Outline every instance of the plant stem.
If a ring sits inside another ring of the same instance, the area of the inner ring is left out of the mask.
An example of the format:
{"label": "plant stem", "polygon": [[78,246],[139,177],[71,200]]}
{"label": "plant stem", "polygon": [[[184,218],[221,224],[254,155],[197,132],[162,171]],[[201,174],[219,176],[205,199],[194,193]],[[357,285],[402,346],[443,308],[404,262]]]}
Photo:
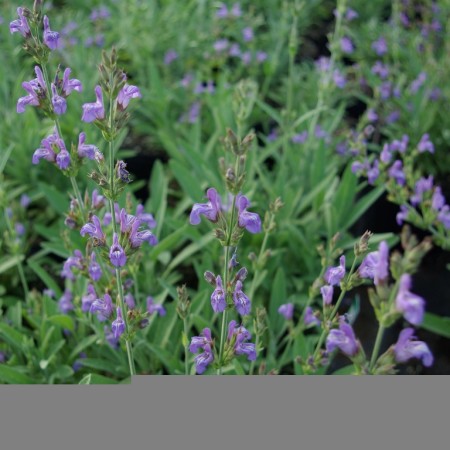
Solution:
{"label": "plant stem", "polygon": [[[22,286],[24,292],[25,300],[28,304],[29,298],[29,289],[24,272],[23,266],[21,261],[17,261],[17,267]],[[10,234],[12,235],[13,231],[12,225],[6,209],[5,207],[4,209],[5,223]]]}
{"label": "plant stem", "polygon": [[379,326],[371,358],[370,362],[369,371],[370,372],[372,371],[376,361],[379,353],[383,335],[385,330],[385,328],[380,322]]}
{"label": "plant stem", "polygon": [[[185,358],[185,375],[189,375],[189,366],[188,357],[189,353],[188,352],[188,348],[189,344],[188,343],[184,346]],[[188,333],[188,327],[187,318],[185,317],[183,318],[184,330],[184,334],[186,339],[187,339]]]}
{"label": "plant stem", "polygon": [[[226,325],[227,308],[223,313],[222,319],[221,330],[220,340],[219,353],[219,363],[220,365],[218,369],[218,375],[221,375],[222,371],[222,359],[224,347],[224,337]],[[224,270],[223,274],[224,280],[224,286],[226,299],[227,301],[227,295],[228,291],[227,287],[228,281],[228,267],[229,253],[230,247],[228,244],[225,248],[225,253]],[[233,211],[235,202],[234,197],[233,202]],[[231,233],[231,229],[229,232]]]}
{"label": "plant stem", "polygon": [[[249,375],[252,375],[254,370],[254,367],[256,363],[256,359],[252,361],[251,362],[249,371]],[[256,351],[257,351],[259,343],[259,334],[256,335],[255,343],[255,347]]]}
{"label": "plant stem", "polygon": [[[331,322],[336,315],[340,305],[348,289],[344,288],[346,289],[342,289],[337,301],[328,319]],[[325,328],[322,332],[313,355],[314,361],[317,356],[323,343],[328,332]],[[356,265],[357,257],[355,256],[350,270],[347,277],[347,283],[345,283],[345,287],[347,284],[353,274]]]}
{"label": "plant stem", "polygon": [[[130,371],[130,375],[132,376],[136,374],[133,355],[133,352],[129,334],[128,316],[125,308],[125,304],[123,294],[121,273],[119,268],[116,268],[116,277],[119,300],[125,326],[126,337],[125,337],[127,353]],[[114,164],[113,141],[109,140],[110,172],[110,186],[111,198],[109,198],[110,209],[112,218],[113,232],[117,234],[117,224],[115,215],[113,198],[115,189],[114,188]]]}

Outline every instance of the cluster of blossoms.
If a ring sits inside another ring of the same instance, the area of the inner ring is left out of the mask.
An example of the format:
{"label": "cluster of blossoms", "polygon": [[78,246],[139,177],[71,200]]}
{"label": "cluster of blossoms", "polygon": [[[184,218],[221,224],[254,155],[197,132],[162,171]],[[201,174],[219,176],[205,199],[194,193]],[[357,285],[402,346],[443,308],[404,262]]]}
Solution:
{"label": "cluster of blossoms", "polygon": [[[250,361],[256,359],[256,350],[254,344],[247,342],[250,338],[250,333],[242,326],[237,327],[234,319],[229,323],[227,343],[224,339],[225,332],[226,315],[229,310],[234,310],[242,317],[248,316],[251,311],[251,299],[243,292],[243,283],[249,273],[245,267],[238,268],[236,249],[245,229],[251,234],[259,233],[262,228],[261,220],[258,214],[248,210],[250,203],[249,199],[240,192],[244,182],[246,153],[253,137],[251,134],[241,140],[229,129],[224,140],[225,150],[230,152],[234,155],[235,161],[234,167],[226,167],[225,159],[221,157],[220,164],[223,176],[229,195],[227,204],[224,203],[215,188],[208,188],[206,195],[208,202],[194,204],[190,213],[189,221],[193,225],[200,224],[202,216],[215,225],[215,235],[225,249],[225,256],[223,277],[206,270],[204,275],[205,279],[214,289],[211,295],[211,307],[215,313],[223,314],[221,338],[218,353],[214,357],[214,344],[211,338],[211,331],[207,327],[200,336],[193,338],[189,350],[195,354],[201,347],[204,351],[195,358],[197,373],[203,373],[207,366],[214,361],[216,366],[219,370],[232,359],[234,355],[246,354]],[[229,251],[232,247],[236,248],[231,258]]]}
{"label": "cluster of blossoms", "polygon": [[[228,332],[224,350],[223,363],[226,364],[235,356],[246,355],[248,361],[254,361],[256,358],[256,353],[255,344],[247,341],[251,339],[251,335],[247,329],[241,325],[238,327],[236,320],[231,320],[228,326]],[[194,358],[197,373],[202,374],[211,363],[218,359],[211,333],[210,328],[205,328],[200,334],[200,336],[195,336],[191,338],[191,342],[189,348],[190,352],[197,353],[200,349],[203,351]]]}
{"label": "cluster of blossoms", "polygon": [[385,143],[378,157],[371,162],[366,156],[363,160],[353,161],[352,170],[356,174],[366,176],[370,185],[381,184],[385,185],[389,195],[389,199],[401,206],[397,217],[397,222],[400,226],[404,221],[408,221],[422,228],[436,227],[439,232],[445,236],[450,228],[450,207],[446,202],[440,187],[433,184],[433,176],[423,177],[413,167],[414,161],[420,154],[427,153],[433,154],[435,150],[428,134],[426,132],[413,149],[408,148],[409,138],[406,134],[400,140],[394,140],[389,143]]}
{"label": "cluster of blossoms", "polygon": [[[371,279],[376,289],[368,292],[377,317],[381,324],[386,327],[390,326],[401,316],[412,325],[418,326],[422,323],[424,315],[425,300],[419,296],[411,292],[412,279],[409,273],[399,273],[394,261],[391,271],[396,281],[395,285],[389,285],[390,271],[389,249],[386,242],[382,241],[379,245],[378,250],[368,253],[363,260],[356,272],[350,276],[348,283],[360,284],[358,280]],[[332,328],[327,337],[326,349],[328,353],[337,348],[355,362],[365,358],[361,345],[357,340],[350,324],[349,324],[340,316],[338,329]],[[389,355],[393,354],[396,362],[401,363],[415,357],[421,359],[424,365],[428,366],[432,364],[433,358],[427,345],[423,342],[414,340],[412,328],[403,330],[397,343],[387,351]],[[326,271],[324,279],[328,284],[322,286],[321,291],[325,310],[332,302],[332,290],[334,285],[342,284],[346,273],[345,264],[345,259],[341,257],[339,266],[331,267]],[[410,255],[415,254],[415,258],[429,250],[428,245],[418,246],[413,249],[408,249],[406,259]],[[415,270],[412,265],[409,270]],[[379,360],[384,361],[384,355]]]}
{"label": "cluster of blossoms", "polygon": [[[411,291],[412,279],[410,273],[414,273],[422,258],[431,247],[427,240],[418,245],[413,236],[403,237],[405,252],[403,259],[396,253],[390,259],[387,241],[381,241],[376,251],[368,252],[368,242],[371,233],[366,233],[355,247],[355,258],[359,255],[365,255],[359,267],[353,265],[351,272],[347,272],[345,255],[340,256],[338,265],[327,267],[322,278],[318,279],[316,288],[320,287],[320,292],[322,299],[322,314],[307,305],[302,316],[304,327],[323,325],[321,343],[325,339],[325,352],[320,351],[320,345],[309,359],[304,369],[314,368],[316,363],[326,361],[328,354],[338,349],[349,358],[360,373],[392,373],[396,363],[403,363],[413,358],[419,358],[426,367],[432,366],[433,357],[429,348],[424,342],[416,340],[413,329],[409,326],[401,332],[397,343],[393,345],[382,355],[378,357],[378,347],[374,348],[374,354],[369,366],[362,345],[356,337],[352,326],[347,319],[347,315],[340,316],[337,312],[345,292],[369,280],[373,282],[374,288],[369,288],[369,297],[381,327],[388,328],[401,317],[413,326],[420,326],[424,318],[425,300]],[[294,303],[286,303],[279,307],[278,311],[288,322],[294,319]],[[342,290],[337,303],[333,304],[334,289],[338,287]],[[395,282],[390,282],[391,276]]]}

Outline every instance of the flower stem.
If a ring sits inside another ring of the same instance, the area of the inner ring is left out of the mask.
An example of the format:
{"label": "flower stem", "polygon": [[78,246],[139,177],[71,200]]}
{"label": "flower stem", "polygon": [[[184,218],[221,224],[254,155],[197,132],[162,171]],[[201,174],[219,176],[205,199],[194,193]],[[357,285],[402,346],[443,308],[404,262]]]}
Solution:
{"label": "flower stem", "polygon": [[[342,289],[337,301],[328,319],[331,322],[336,315],[340,306],[345,295],[348,290],[346,287],[354,271],[356,265],[357,257],[355,256],[350,270],[347,277],[347,281]],[[320,337],[313,355],[313,359],[315,360],[328,333],[328,329],[323,329],[322,333]]]}
{"label": "flower stem", "polygon": [[[189,367],[188,356],[189,354],[188,349],[189,345],[187,342],[185,346],[184,345],[185,359],[185,375],[189,375]],[[184,330],[184,334],[187,340],[188,332],[188,326],[187,317],[185,317],[183,318]]]}
{"label": "flower stem", "polygon": [[[218,369],[218,375],[221,375],[222,371],[222,359],[224,347],[224,339],[226,324],[227,309],[223,312],[220,338],[219,355],[219,363],[220,365]],[[228,267],[229,253],[230,247],[228,244],[225,248],[225,252],[224,271],[223,273],[224,281],[225,294],[227,298],[228,288]],[[233,210],[234,208],[234,202],[235,197],[233,200]],[[231,229],[230,232],[231,234]]]}
{"label": "flower stem", "polygon": [[[23,266],[21,261],[18,261],[17,266],[22,286],[24,292],[25,300],[28,304],[29,298],[29,289],[24,272]],[[11,222],[7,212],[6,207],[4,210],[5,222],[8,230],[10,234],[13,234],[13,230]]]}
{"label": "flower stem", "polygon": [[370,373],[373,369],[379,353],[382,340],[385,329],[385,328],[380,322],[374,346],[372,353],[371,359],[370,362],[369,371]]}
{"label": "flower stem", "polygon": [[[129,331],[128,316],[125,307],[122,285],[122,281],[120,269],[116,267],[116,273],[117,289],[125,327],[125,338],[130,374],[132,376],[136,374],[136,372],[133,355],[132,345],[130,340]],[[111,139],[109,142],[110,170],[110,187],[111,197],[109,198],[110,210],[112,218],[113,232],[117,234],[117,225],[114,207],[114,202],[113,198],[114,192],[114,163],[113,142]]]}

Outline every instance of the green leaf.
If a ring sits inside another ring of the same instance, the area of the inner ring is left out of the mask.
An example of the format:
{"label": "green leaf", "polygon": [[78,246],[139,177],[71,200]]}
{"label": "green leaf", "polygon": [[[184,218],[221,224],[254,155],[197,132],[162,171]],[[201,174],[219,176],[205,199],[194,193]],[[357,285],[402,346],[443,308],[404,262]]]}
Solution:
{"label": "green leaf", "polygon": [[79,384],[81,385],[102,384],[118,384],[118,381],[101,375],[91,373],[85,376],[80,380]]}
{"label": "green leaf", "polygon": [[283,322],[283,318],[281,316],[278,312],[278,307],[285,303],[286,303],[287,298],[286,279],[284,271],[282,268],[278,268],[273,281],[270,301],[269,312],[269,317],[271,317],[270,325],[274,333],[277,334],[277,331],[281,326]]}
{"label": "green leaf", "polygon": [[22,353],[24,349],[24,344],[25,335],[15,330],[11,327],[5,323],[0,323],[0,337],[1,337],[19,352]]}
{"label": "green leaf", "polygon": [[17,368],[10,367],[4,364],[0,364],[0,380],[6,383],[13,384],[36,384],[36,380],[21,372],[17,370]]}
{"label": "green leaf", "polygon": [[354,373],[355,372],[355,368],[353,364],[349,364],[351,365],[348,365],[335,371],[332,375],[350,375]]}
{"label": "green leaf", "polygon": [[8,160],[10,156],[12,150],[14,146],[15,145],[11,143],[7,149],[3,151],[1,156],[0,157],[0,174],[2,174]]}
{"label": "green leaf", "polygon": [[424,319],[421,325],[421,329],[422,328],[439,335],[450,339],[450,317],[444,317],[433,314],[428,312],[424,314]]}
{"label": "green leaf", "polygon": [[0,261],[0,274],[19,264],[20,262],[24,260],[24,255],[15,255],[13,256],[7,256],[3,257]]}
{"label": "green leaf", "polygon": [[48,318],[48,321],[53,324],[60,325],[63,329],[67,329],[73,332],[75,328],[73,319],[70,316],[61,314],[59,315],[55,315]]}
{"label": "green leaf", "polygon": [[172,160],[168,163],[175,176],[177,180],[180,184],[183,191],[188,194],[192,201],[196,202],[200,202],[205,196],[205,192],[201,189],[199,181],[197,177],[188,169],[177,161]]}
{"label": "green leaf", "polygon": [[103,371],[108,372],[112,374],[117,374],[119,368],[118,368],[117,364],[112,363],[103,359],[93,358],[80,358],[79,362],[85,367],[89,368]]}
{"label": "green leaf", "polygon": [[27,263],[28,265],[45,284],[47,288],[52,289],[58,299],[61,295],[61,290],[57,283],[53,279],[48,273],[48,272],[41,267],[37,262],[28,260]]}
{"label": "green leaf", "polygon": [[57,368],[52,374],[53,377],[60,380],[64,380],[71,377],[74,373],[74,372],[73,368],[67,365],[62,365]]}
{"label": "green leaf", "polygon": [[99,340],[98,336],[94,335],[90,335],[92,336],[88,336],[81,340],[78,344],[73,350],[69,356],[68,360],[71,361],[75,358],[84,350],[88,347],[95,343]]}
{"label": "green leaf", "polygon": [[68,196],[61,193],[62,192],[55,187],[44,183],[38,183],[39,189],[45,196],[50,205],[54,208],[55,211],[61,214],[65,213],[68,207],[69,201]]}

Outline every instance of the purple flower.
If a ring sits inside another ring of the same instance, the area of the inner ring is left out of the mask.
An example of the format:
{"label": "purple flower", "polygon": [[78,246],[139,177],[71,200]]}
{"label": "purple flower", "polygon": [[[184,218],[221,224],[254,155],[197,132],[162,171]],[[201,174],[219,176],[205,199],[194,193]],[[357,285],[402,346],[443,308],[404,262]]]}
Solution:
{"label": "purple flower", "polygon": [[415,206],[422,202],[423,196],[424,193],[428,191],[433,189],[433,182],[434,180],[432,175],[431,175],[427,178],[422,177],[416,182],[415,186],[415,190],[414,193],[411,197],[410,199],[411,203]]}
{"label": "purple flower", "polygon": [[66,68],[63,75],[62,92],[63,96],[66,97],[73,91],[82,92],[82,86],[81,82],[77,79],[72,79],[68,78],[70,77],[71,70],[70,68]]}
{"label": "purple flower", "polygon": [[446,229],[450,229],[450,209],[448,205],[444,205],[438,215],[437,220],[442,223],[442,224]]}
{"label": "purple flower", "polygon": [[124,296],[124,301],[129,309],[131,310],[135,308],[136,305],[135,302],[133,295],[130,293],[128,293],[128,294]]}
{"label": "purple flower", "polygon": [[209,202],[204,204],[194,204],[192,210],[190,214],[190,225],[196,225],[200,223],[200,215],[204,215],[209,221],[213,222],[217,222],[220,213],[221,207],[221,202],[220,197],[217,192],[214,188],[209,188],[207,191],[207,197],[209,200]]}
{"label": "purple flower", "polygon": [[18,236],[21,236],[25,234],[25,228],[23,224],[19,222],[16,222],[14,225],[15,231]]}
{"label": "purple flower", "polygon": [[371,108],[367,110],[367,118],[369,122],[376,122],[378,119],[378,115],[374,109]]}
{"label": "purple flower", "polygon": [[112,300],[109,294],[104,294],[104,298],[98,298],[94,300],[91,305],[90,310],[91,313],[96,313],[99,321],[104,321],[108,319],[111,315],[113,311],[113,307]]}
{"label": "purple flower", "polygon": [[394,351],[396,362],[403,363],[412,358],[416,358],[421,359],[424,366],[429,367],[433,364],[433,356],[429,348],[425,342],[415,340],[414,331],[412,328],[406,328],[400,332],[399,338],[394,347]]}
{"label": "purple flower", "polygon": [[242,14],[241,8],[239,3],[234,3],[231,9],[231,15],[235,17],[240,17]]}
{"label": "purple flower", "polygon": [[218,275],[215,280],[216,284],[216,287],[211,296],[211,306],[215,313],[219,313],[224,311],[227,305],[226,300],[225,293],[223,287],[222,280],[220,275]]}
{"label": "purple flower", "polygon": [[408,208],[404,205],[400,205],[400,211],[397,213],[396,218],[396,222],[400,227],[407,218],[408,214]]}
{"label": "purple flower", "polygon": [[166,315],[166,311],[163,305],[154,303],[154,301],[153,297],[149,296],[148,296],[146,300],[147,310],[150,315],[154,313],[161,315],[159,316],[164,316]]}
{"label": "purple flower", "polygon": [[233,299],[235,307],[237,311],[241,316],[249,314],[251,309],[251,302],[249,298],[245,294],[242,290],[242,283],[239,279],[236,283],[234,292],[233,293]]}
{"label": "purple flower", "polygon": [[315,60],[315,64],[317,68],[320,72],[327,72],[329,71],[331,67],[331,63],[330,58],[323,56],[316,61]]}
{"label": "purple flower", "polygon": [[228,14],[228,10],[226,5],[225,4],[221,2],[219,5],[218,9],[216,12],[216,17],[223,19],[223,18],[227,18]]}
{"label": "purple flower", "polygon": [[351,21],[359,17],[359,14],[354,10],[350,8],[347,8],[347,10],[345,14],[345,17],[347,21]]}
{"label": "purple flower", "polygon": [[17,13],[19,18],[11,22],[10,23],[10,33],[19,32],[23,35],[22,36],[26,38],[31,37],[31,31],[26,17],[24,16],[23,12],[24,8],[20,7],[18,8],[17,9]]}
{"label": "purple flower", "polygon": [[387,78],[389,74],[389,70],[387,66],[380,61],[376,61],[374,65],[371,70],[372,73],[379,76],[382,80]]}
{"label": "purple flower", "polygon": [[304,316],[304,322],[305,326],[315,325],[319,326],[321,323],[321,321],[315,316],[311,307],[309,306],[305,309]]}
{"label": "purple flower", "polygon": [[388,172],[389,177],[394,178],[397,184],[401,186],[405,184],[406,180],[405,173],[404,175],[403,169],[403,165],[402,160],[396,160],[390,168]]}
{"label": "purple flower", "polygon": [[372,43],[372,49],[380,56],[384,55],[388,50],[387,43],[384,37],[380,37],[380,38]]}
{"label": "purple flower", "polygon": [[256,352],[255,343],[245,342],[250,339],[251,335],[245,327],[241,326],[237,327],[237,322],[233,320],[229,323],[228,329],[228,333],[227,337],[229,342],[235,337],[234,346],[234,353],[237,355],[241,355],[245,354],[248,360],[252,361],[256,360]]}
{"label": "purple flower", "polygon": [[138,219],[136,217],[131,228],[129,239],[132,248],[136,248],[141,246],[144,241],[147,241],[151,246],[155,246],[158,242],[157,238],[153,234],[150,230],[143,230],[139,231],[138,229],[140,225],[141,221]]}
{"label": "purple flower", "polygon": [[241,52],[239,44],[235,43],[233,43],[230,47],[228,52],[230,56],[237,57],[239,57],[241,54]]}
{"label": "purple flower", "polygon": [[250,203],[246,196],[241,195],[237,197],[238,218],[238,223],[239,227],[247,229],[251,233],[259,233],[261,230],[261,221],[259,215],[256,213],[248,212],[247,209],[250,205]]}
{"label": "purple flower", "polygon": [[256,60],[259,64],[260,63],[264,62],[267,58],[267,53],[263,51],[257,51],[256,54]]}
{"label": "purple flower", "polygon": [[91,261],[88,268],[89,275],[93,281],[97,281],[101,278],[102,274],[102,270],[100,266],[96,261],[96,256],[94,252],[91,255]]}
{"label": "purple flower", "polygon": [[46,95],[46,87],[42,72],[39,66],[35,66],[35,72],[38,77],[28,82],[23,82],[22,86],[28,93],[28,95],[18,99],[16,109],[17,113],[21,113],[25,112],[26,105],[39,106],[41,102],[41,99],[45,99]]}
{"label": "purple flower", "polygon": [[144,212],[144,207],[142,204],[138,204],[136,208],[136,217],[143,222],[150,228],[154,228],[158,225],[157,224],[152,214]]}
{"label": "purple flower", "polygon": [[332,286],[337,285],[339,285],[341,281],[344,277],[346,272],[345,265],[345,255],[340,256],[340,262],[339,266],[327,268],[326,272],[325,273],[324,278],[327,283]]}
{"label": "purple flower", "polygon": [[411,286],[411,276],[408,274],[403,274],[400,279],[399,289],[395,301],[396,309],[403,314],[404,318],[412,324],[415,325],[419,325],[422,323],[424,312],[425,300],[419,296],[412,293],[409,290]]}
{"label": "purple flower", "polygon": [[[66,149],[65,147],[61,149],[61,151],[57,154],[56,158],[56,162],[58,166],[61,170],[64,170],[68,168],[70,164],[70,155]],[[64,145],[62,140],[60,140],[60,144]]]}
{"label": "purple flower", "polygon": [[66,278],[71,280],[75,280],[74,273],[73,275],[72,268],[74,267],[80,270],[83,269],[83,256],[80,250],[75,250],[73,256],[71,256],[65,261],[61,275],[62,278]]}
{"label": "purple flower", "polygon": [[338,348],[346,355],[350,357],[354,356],[358,353],[359,349],[359,344],[356,340],[354,332],[350,324],[346,323],[344,318],[341,317],[339,329],[334,329],[330,331],[327,337],[326,344],[326,351],[330,353],[337,348]]}
{"label": "purple flower", "polygon": [[402,153],[406,152],[409,141],[409,136],[405,134],[402,137],[401,141],[397,140],[392,141],[392,142],[390,146],[391,151],[397,151],[401,153]]}
{"label": "purple flower", "polygon": [[325,285],[321,287],[320,291],[322,296],[324,306],[325,305],[329,305],[332,303],[333,297],[333,293],[334,289],[332,285]]}
{"label": "purple flower", "polygon": [[81,311],[86,312],[90,311],[92,305],[96,299],[97,298],[94,286],[90,283],[87,286],[87,291],[86,295],[82,296],[81,301]]}
{"label": "purple flower", "polygon": [[109,326],[105,325],[104,328],[105,338],[108,343],[113,349],[117,349],[119,345],[119,339],[115,337]]}
{"label": "purple flower", "polygon": [[430,141],[428,132],[422,136],[422,137],[417,146],[419,153],[422,153],[426,151],[431,152],[429,153],[434,153],[434,146],[432,142]]}
{"label": "purple flower", "polygon": [[117,233],[114,233],[113,238],[113,243],[111,247],[110,248],[109,256],[111,264],[115,266],[116,267],[123,267],[127,261],[127,257],[122,247],[119,243]]}
{"label": "purple flower", "polygon": [[213,46],[216,52],[222,52],[228,48],[229,44],[229,43],[228,39],[220,39],[216,41]]}
{"label": "purple flower", "polygon": [[250,51],[247,51],[241,54],[241,60],[244,65],[246,65],[250,64],[252,57],[252,55]]}
{"label": "purple flower", "polygon": [[118,107],[122,110],[126,109],[129,103],[132,98],[141,98],[142,96],[139,89],[135,86],[126,84],[124,86],[119,93],[117,99],[117,103]]}
{"label": "purple flower", "polygon": [[380,173],[379,170],[379,164],[378,160],[375,160],[373,164],[367,171],[368,183],[373,186]]}
{"label": "purple flower", "polygon": [[286,320],[292,320],[294,312],[294,304],[292,303],[286,303],[288,304],[283,304],[279,307],[277,311],[282,315],[283,315]]}
{"label": "purple flower", "polygon": [[43,21],[44,25],[44,29],[43,38],[44,44],[52,50],[54,50],[58,48],[59,37],[59,33],[51,30],[49,24],[49,20],[47,16],[44,16]]}
{"label": "purple flower", "polygon": [[96,157],[96,155],[101,154],[99,150],[95,145],[91,144],[85,144],[86,135],[83,131],[79,134],[78,149],[77,147],[78,154],[81,158],[86,157],[89,159],[94,160]]}
{"label": "purple flower", "polygon": [[388,114],[388,115],[386,118],[386,123],[390,124],[394,123],[398,121],[400,117],[400,112],[401,111],[395,110]]}
{"label": "purple flower", "polygon": [[43,291],[43,295],[45,295],[49,297],[50,298],[54,298],[55,296],[55,294],[53,290],[51,289],[44,289]]}
{"label": "purple flower", "polygon": [[436,210],[437,211],[441,210],[444,207],[445,203],[445,198],[442,194],[441,188],[439,187],[435,187],[432,198],[432,208]]}
{"label": "purple flower", "polygon": [[335,84],[338,88],[342,89],[345,87],[347,82],[345,77],[339,69],[335,69],[333,72],[333,80]]}
{"label": "purple flower", "polygon": [[200,335],[201,336],[195,336],[191,338],[191,342],[188,350],[192,353],[197,353],[202,348],[203,352],[196,356],[194,360],[195,361],[196,369],[197,374],[202,374],[206,369],[209,364],[214,360],[214,356],[212,350],[213,343],[211,336],[211,332],[209,328],[204,328]]}
{"label": "purple flower", "polygon": [[380,86],[380,96],[382,100],[387,100],[391,96],[392,90],[392,83],[390,82],[383,82]]}
{"label": "purple flower", "polygon": [[59,311],[64,314],[66,314],[70,311],[74,309],[74,305],[72,303],[72,293],[70,290],[66,289],[62,297],[59,299],[58,304]]}
{"label": "purple flower", "polygon": [[253,40],[254,37],[253,30],[251,27],[247,27],[242,30],[243,39],[245,42],[249,42]]}
{"label": "purple flower", "polygon": [[385,280],[389,274],[389,249],[386,241],[382,241],[379,245],[378,251],[372,252],[367,255],[362,262],[358,270],[359,275],[363,278],[368,278],[373,279],[375,285],[379,285],[381,281]]}
{"label": "purple flower", "polygon": [[125,324],[122,316],[122,312],[119,306],[116,309],[116,316],[117,314],[116,320],[112,321],[111,328],[115,338],[118,339],[124,333],[125,329]]}
{"label": "purple flower", "polygon": [[291,140],[293,143],[302,144],[307,140],[308,136],[308,132],[307,131],[303,131],[305,132],[298,133],[294,135],[291,139]]}
{"label": "purple flower", "polygon": [[343,52],[349,54],[353,53],[354,49],[354,46],[352,41],[349,37],[345,36],[341,38],[340,45]]}
{"label": "purple flower", "polygon": [[98,84],[95,88],[96,99],[96,103],[87,103],[82,106],[83,112],[81,120],[88,123],[97,120],[102,120],[105,116],[105,112],[103,102],[103,96],[101,88]]}
{"label": "purple flower", "polygon": [[91,13],[89,17],[91,21],[96,21],[109,18],[111,14],[110,13],[109,9],[105,6],[101,5],[98,9],[94,9]]}
{"label": "purple flower", "polygon": [[101,243],[104,243],[106,238],[101,226],[99,218],[95,215],[93,215],[92,218],[92,222],[89,222],[82,227],[80,231],[81,236],[83,236],[83,237],[87,234],[97,240]]}
{"label": "purple flower", "polygon": [[167,66],[171,64],[172,62],[178,58],[178,54],[175,50],[171,49],[170,49],[165,53],[164,60],[164,64]]}
{"label": "purple flower", "polygon": [[52,99],[51,99],[53,107],[54,113],[58,115],[61,115],[65,113],[67,109],[67,104],[66,100],[57,93],[55,84],[53,82],[51,85],[52,95]]}
{"label": "purple flower", "polygon": [[20,204],[22,208],[26,209],[29,205],[31,201],[30,197],[28,195],[24,194],[23,193],[20,200]]}
{"label": "purple flower", "polygon": [[409,88],[410,93],[414,94],[422,87],[426,80],[427,76],[428,75],[424,72],[420,72],[418,76],[411,84]]}

